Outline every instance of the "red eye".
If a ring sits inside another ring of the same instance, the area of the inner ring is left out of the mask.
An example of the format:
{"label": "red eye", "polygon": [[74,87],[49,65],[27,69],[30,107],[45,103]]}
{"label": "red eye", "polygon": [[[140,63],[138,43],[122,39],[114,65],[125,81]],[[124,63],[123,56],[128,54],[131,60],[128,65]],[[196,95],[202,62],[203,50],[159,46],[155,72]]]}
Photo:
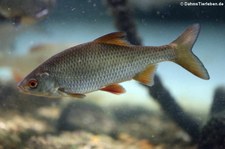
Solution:
{"label": "red eye", "polygon": [[35,79],[31,79],[30,81],[29,79],[28,86],[32,89],[33,89],[37,87],[38,85],[38,81]]}

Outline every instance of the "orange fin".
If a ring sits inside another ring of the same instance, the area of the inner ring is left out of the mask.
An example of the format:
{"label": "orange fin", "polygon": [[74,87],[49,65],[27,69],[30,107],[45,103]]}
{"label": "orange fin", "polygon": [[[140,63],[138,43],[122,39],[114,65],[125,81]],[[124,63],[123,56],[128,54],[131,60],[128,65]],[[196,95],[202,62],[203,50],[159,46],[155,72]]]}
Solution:
{"label": "orange fin", "polygon": [[94,40],[94,42],[99,43],[111,44],[115,45],[126,46],[131,45],[125,40],[126,34],[123,32],[112,32],[114,33],[110,33],[100,37]]}
{"label": "orange fin", "polygon": [[101,89],[100,90],[108,92],[115,94],[121,94],[127,92],[125,90],[121,85],[117,84],[113,84],[108,86],[107,86]]}
{"label": "orange fin", "polygon": [[145,70],[135,75],[133,79],[142,83],[146,85],[151,86],[154,84],[154,73],[156,70],[156,65],[149,65]]}
{"label": "orange fin", "polygon": [[74,93],[67,91],[63,88],[59,88],[58,90],[63,93],[69,96],[77,98],[83,98],[86,96],[84,94]]}

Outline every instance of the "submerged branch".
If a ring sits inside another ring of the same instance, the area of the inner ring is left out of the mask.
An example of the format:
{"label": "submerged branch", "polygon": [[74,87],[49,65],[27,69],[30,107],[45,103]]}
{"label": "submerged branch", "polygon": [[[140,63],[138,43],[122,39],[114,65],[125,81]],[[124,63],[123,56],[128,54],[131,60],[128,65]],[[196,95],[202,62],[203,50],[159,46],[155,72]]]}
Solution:
{"label": "submerged branch", "polygon": [[213,101],[211,108],[210,114],[210,118],[204,127],[202,128],[201,133],[198,144],[198,148],[201,149],[224,149],[225,147],[225,87],[217,87],[215,91]]}
{"label": "submerged branch", "polygon": [[188,133],[194,142],[198,140],[199,135],[200,131],[200,127],[199,123],[186,113],[183,110],[177,103],[176,101],[169,92],[163,85],[159,77],[156,75],[154,79],[155,83],[152,87],[145,86],[148,88],[149,92],[149,93],[160,105],[164,112],[178,124],[182,129]]}
{"label": "submerged branch", "polygon": [[215,117],[222,114],[220,113],[223,113],[224,115],[225,111],[225,87],[218,87],[215,91],[215,92],[212,105],[211,108],[210,115],[211,117]]}
{"label": "submerged branch", "polygon": [[125,32],[127,35],[127,40],[132,44],[137,45],[141,45],[141,40],[138,35],[134,19],[131,11],[129,7],[128,8],[127,0],[108,0],[108,4],[110,9],[111,9],[112,15],[113,15],[115,20],[115,24],[118,29],[119,30]]}
{"label": "submerged branch", "polygon": [[[147,87],[149,90],[150,95],[159,103],[161,107],[165,112],[167,114],[185,131],[189,134],[193,141],[197,141],[198,140],[200,127],[198,123],[191,117],[184,112],[181,107],[177,104],[175,99],[173,98],[169,92],[163,85],[160,79],[156,74],[155,79],[155,85],[152,87]],[[123,31],[127,33],[127,37],[129,42],[136,45],[141,45],[141,41],[137,33],[137,31],[133,17],[132,13],[128,6],[127,1],[128,0],[108,0],[108,4],[110,8],[115,19],[116,25],[118,29],[118,30]]]}

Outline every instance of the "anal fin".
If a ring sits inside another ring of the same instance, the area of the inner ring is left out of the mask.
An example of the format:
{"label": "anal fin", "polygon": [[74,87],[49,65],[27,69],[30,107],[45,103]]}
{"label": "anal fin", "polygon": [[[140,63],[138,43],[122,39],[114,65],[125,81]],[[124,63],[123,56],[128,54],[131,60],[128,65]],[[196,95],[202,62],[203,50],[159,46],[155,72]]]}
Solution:
{"label": "anal fin", "polygon": [[142,83],[146,85],[151,86],[154,84],[154,74],[156,70],[156,67],[158,66],[154,65],[149,65],[145,70],[137,74],[133,77],[133,79]]}
{"label": "anal fin", "polygon": [[100,89],[100,90],[108,92],[115,94],[121,94],[126,92],[124,88],[120,85],[118,84],[113,84],[109,85],[105,87]]}

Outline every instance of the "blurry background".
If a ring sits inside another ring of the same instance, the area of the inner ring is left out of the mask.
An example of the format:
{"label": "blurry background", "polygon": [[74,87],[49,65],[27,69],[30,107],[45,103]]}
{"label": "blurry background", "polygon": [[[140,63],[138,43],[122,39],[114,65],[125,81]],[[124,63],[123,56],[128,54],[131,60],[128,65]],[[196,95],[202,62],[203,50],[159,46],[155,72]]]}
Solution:
{"label": "blurry background", "polygon": [[[224,6],[181,6],[179,3],[184,1],[172,0],[168,1],[162,0],[157,1],[143,0],[129,0],[130,6],[136,18],[139,34],[142,38],[144,45],[150,45],[154,46],[166,44],[170,42],[183,32],[186,27],[194,23],[201,23],[201,32],[197,41],[193,49],[194,53],[200,58],[210,74],[211,80],[205,81],[197,78],[177,65],[170,63],[161,63],[158,67],[157,73],[161,76],[166,86],[181,104],[188,108],[189,106],[195,109],[199,109],[206,110],[211,102],[213,92],[215,87],[225,83],[224,59],[225,51],[225,42],[223,42],[225,36],[224,15],[225,11]],[[51,3],[52,6],[46,7],[48,14],[41,20],[35,20],[36,22],[32,24],[26,22],[15,24],[12,19],[8,22],[8,18],[3,16],[1,20],[0,37],[1,52],[6,51],[7,56],[20,55],[27,57],[26,53],[33,47],[39,45],[44,45],[47,52],[49,47],[55,49],[54,53],[74,45],[90,41],[102,35],[117,30],[114,26],[113,19],[110,14],[106,1],[90,0],[84,0],[68,1],[58,0],[57,3],[52,0]],[[127,94],[120,96],[112,95],[100,92],[96,94],[118,101],[144,103],[147,101],[147,105],[154,105],[154,103],[149,103],[149,98],[145,89],[136,82],[131,81],[123,84],[127,90]],[[37,64],[29,66],[30,61],[23,63],[21,67],[28,67],[27,72],[31,71]],[[7,72],[7,63],[2,70],[1,75],[4,79],[10,76]],[[28,6],[28,10],[38,6],[32,5]],[[4,59],[1,59],[1,65],[4,66]],[[44,55],[49,58],[52,53]],[[223,2],[218,0],[212,2]],[[49,0],[47,4],[51,5]],[[187,2],[196,2],[194,1],[186,1]]]}
{"label": "blurry background", "polygon": [[[49,124],[55,125],[53,119],[59,115],[60,111],[55,109],[58,104],[58,100],[43,100],[36,97],[23,95],[17,92],[15,88],[17,82],[38,65],[54,54],[69,47],[82,43],[94,40],[96,38],[105,34],[116,31],[114,20],[106,0],[47,0],[0,0],[0,57],[1,101],[1,106],[6,108],[6,112],[13,108],[21,108],[23,111],[45,105],[51,105],[50,110],[42,109],[38,112],[40,114],[36,118],[46,119],[48,123],[47,127],[52,127]],[[225,84],[225,44],[224,40],[225,36],[225,6],[181,6],[180,2],[198,2],[198,0],[188,0],[184,1],[176,0],[127,0],[135,19],[138,32],[142,40],[144,45],[157,46],[168,44],[180,35],[184,30],[188,26],[195,23],[200,23],[201,27],[201,31],[197,41],[193,48],[193,51],[203,63],[208,71],[211,78],[207,81],[197,78],[179,66],[169,62],[159,63],[157,73],[161,78],[165,86],[171,93],[184,110],[193,113],[195,116],[201,113],[205,115],[209,112],[212,101],[215,88]],[[134,81],[130,81],[122,84],[126,89],[127,93],[119,96],[106,93],[100,91],[88,94],[87,100],[104,106],[117,105],[128,105],[132,104],[138,106],[145,107],[152,110],[159,109],[158,104],[151,99],[146,88]],[[162,136],[166,135],[159,130],[170,128],[167,118],[163,117],[165,124],[161,123],[160,128],[155,130]],[[44,132],[42,124],[38,124],[33,128]],[[4,119],[0,124],[2,131],[9,127],[4,125]],[[159,122],[154,120],[152,129],[157,128]],[[33,127],[33,123],[20,126],[27,128]],[[65,99],[62,105],[63,107],[71,100]],[[213,2],[221,3],[225,4],[222,0],[214,0]],[[10,103],[5,104],[3,99],[9,99]],[[128,115],[124,114],[124,117],[133,118],[132,114]],[[34,105],[30,106],[28,100],[32,101]],[[153,140],[157,137],[150,133]],[[13,86],[14,90],[8,87],[3,86]],[[14,118],[16,125],[19,120]],[[36,140],[31,138],[31,144]],[[134,115],[135,119],[140,115]],[[123,127],[117,129],[125,129],[126,126]],[[20,99],[24,100],[21,105]],[[183,135],[177,133],[179,137]],[[183,140],[188,140],[184,136]],[[66,121],[62,115],[63,121]],[[142,114],[146,112],[142,110]]]}

